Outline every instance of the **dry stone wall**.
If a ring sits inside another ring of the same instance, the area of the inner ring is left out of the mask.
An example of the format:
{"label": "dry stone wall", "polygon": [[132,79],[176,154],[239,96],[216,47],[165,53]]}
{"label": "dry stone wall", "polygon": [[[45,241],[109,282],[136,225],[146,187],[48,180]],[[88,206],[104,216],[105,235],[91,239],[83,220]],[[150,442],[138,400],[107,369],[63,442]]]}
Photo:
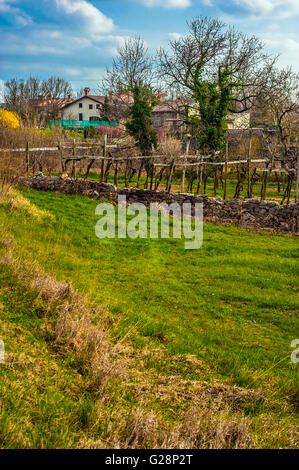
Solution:
{"label": "dry stone wall", "polygon": [[96,200],[110,200],[114,202],[118,201],[118,195],[126,195],[127,203],[138,202],[143,202],[148,208],[151,203],[160,203],[164,202],[168,203],[177,202],[180,204],[184,202],[189,202],[193,205],[197,202],[203,203],[204,220],[215,223],[222,223],[239,225],[246,228],[260,229],[280,232],[298,234],[298,222],[299,204],[292,204],[281,206],[275,201],[261,201],[257,199],[235,200],[233,199],[226,201],[219,197],[211,198],[204,195],[195,195],[179,193],[168,193],[164,191],[155,191],[132,188],[118,188],[111,184],[88,181],[81,179],[74,180],[69,178],[63,179],[59,177],[51,176],[45,176],[39,174],[35,176],[27,178],[21,178],[20,184],[34,189],[60,192],[66,194],[77,194],[89,197]]}

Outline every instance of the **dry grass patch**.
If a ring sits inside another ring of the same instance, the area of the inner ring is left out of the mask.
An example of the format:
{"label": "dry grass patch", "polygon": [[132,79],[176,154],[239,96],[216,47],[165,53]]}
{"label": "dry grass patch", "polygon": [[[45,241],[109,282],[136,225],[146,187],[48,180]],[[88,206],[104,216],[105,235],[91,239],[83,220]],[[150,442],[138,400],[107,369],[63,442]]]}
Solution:
{"label": "dry grass patch", "polygon": [[29,200],[22,196],[23,195],[12,186],[8,184],[2,184],[0,187],[0,204],[6,207],[10,210],[21,210],[25,211],[26,215],[35,219],[40,220],[47,217],[54,219],[54,215],[48,211],[39,208],[33,204],[31,204]]}

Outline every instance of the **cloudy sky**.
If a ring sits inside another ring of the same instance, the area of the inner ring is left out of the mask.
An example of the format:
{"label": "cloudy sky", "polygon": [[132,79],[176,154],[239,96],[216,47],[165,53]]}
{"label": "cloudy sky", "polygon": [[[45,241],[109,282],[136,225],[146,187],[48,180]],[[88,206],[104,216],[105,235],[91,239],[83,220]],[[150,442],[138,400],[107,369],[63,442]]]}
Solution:
{"label": "cloudy sky", "polygon": [[110,64],[118,46],[126,37],[139,35],[145,39],[150,49],[154,51],[160,45],[167,45],[168,40],[186,32],[186,21],[194,16],[203,15],[218,17],[249,34],[255,34],[263,40],[270,51],[283,54],[279,60],[282,66],[291,64],[295,70],[299,71],[299,36],[298,31],[299,9],[299,0],[0,0],[0,91],[4,80],[14,77],[25,78],[31,75],[43,79],[55,74],[70,80],[75,90],[87,85],[96,92],[98,82],[106,66]]}

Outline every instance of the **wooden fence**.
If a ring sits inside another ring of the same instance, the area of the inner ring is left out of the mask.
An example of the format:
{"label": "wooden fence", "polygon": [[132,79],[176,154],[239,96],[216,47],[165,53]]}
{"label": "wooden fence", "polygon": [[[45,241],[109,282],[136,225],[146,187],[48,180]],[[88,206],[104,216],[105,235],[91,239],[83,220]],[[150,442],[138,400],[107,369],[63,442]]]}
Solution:
{"label": "wooden fence", "polygon": [[[84,161],[88,162],[83,178],[87,178],[95,162],[100,163],[100,182],[107,182],[111,171],[114,170],[114,184],[118,186],[118,176],[121,168],[125,177],[125,186],[130,185],[134,176],[137,176],[137,188],[141,186],[141,174],[146,174],[144,189],[158,190],[164,176],[166,191],[170,192],[176,168],[181,170],[181,191],[185,192],[187,177],[187,192],[193,192],[194,181],[196,184],[195,194],[198,194],[203,183],[205,193],[207,180],[212,174],[214,183],[214,194],[216,194],[219,178],[223,191],[223,198],[226,199],[227,195],[228,167],[235,167],[237,174],[237,180],[234,198],[238,198],[245,182],[247,186],[247,196],[252,197],[253,187],[258,179],[258,170],[262,171],[261,200],[266,198],[267,181],[270,173],[287,175],[287,182],[283,192],[282,204],[285,200],[289,203],[292,186],[295,179],[295,201],[298,202],[299,177],[299,155],[297,153],[296,168],[275,168],[276,162],[281,163],[281,159],[266,158],[252,159],[249,154],[247,159],[229,161],[227,148],[224,157],[224,161],[215,161],[215,157],[199,155],[188,155],[188,148],[184,155],[169,156],[153,154],[147,156],[142,155],[118,156],[124,149],[130,151],[137,148],[128,146],[125,140],[120,139],[108,141],[106,135],[103,140],[87,139],[79,142],[75,139],[68,141],[58,141],[57,146],[51,147],[30,147],[27,141],[25,148],[5,149],[0,149],[0,153],[23,154],[25,159],[26,173],[29,177],[31,165],[34,174],[36,161],[41,172],[43,169],[43,157],[50,152],[56,152],[56,156],[60,164],[60,172],[65,175],[71,162],[71,177],[75,179],[77,175],[77,162]],[[116,150],[118,155],[114,155],[110,152]],[[140,160],[140,165],[136,166]]]}

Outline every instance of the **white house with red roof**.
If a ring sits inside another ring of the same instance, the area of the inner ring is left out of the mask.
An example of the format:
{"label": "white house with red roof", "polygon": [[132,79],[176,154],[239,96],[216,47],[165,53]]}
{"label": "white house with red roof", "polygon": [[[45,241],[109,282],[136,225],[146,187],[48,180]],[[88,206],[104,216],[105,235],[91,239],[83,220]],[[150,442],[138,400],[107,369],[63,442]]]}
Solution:
{"label": "white house with red roof", "polygon": [[91,121],[101,120],[101,110],[103,105],[105,101],[105,97],[103,96],[90,95],[90,89],[85,87],[84,91],[85,95],[82,97],[64,105],[61,110],[62,114],[62,120]]}

